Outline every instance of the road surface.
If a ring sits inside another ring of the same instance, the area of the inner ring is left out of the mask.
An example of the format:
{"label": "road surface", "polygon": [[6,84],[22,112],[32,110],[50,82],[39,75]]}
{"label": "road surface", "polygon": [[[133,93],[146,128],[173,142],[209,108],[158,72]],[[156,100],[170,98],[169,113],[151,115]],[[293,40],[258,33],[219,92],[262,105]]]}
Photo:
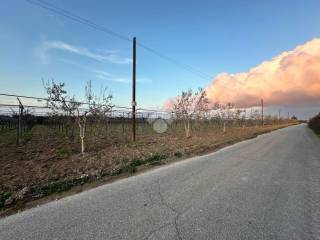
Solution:
{"label": "road surface", "polygon": [[234,145],[208,155],[190,159],[159,168],[140,175],[128,178],[41,206],[0,220],[0,240],[27,239],[131,239],[240,239],[320,239],[320,139],[304,125],[298,125],[275,131]]}

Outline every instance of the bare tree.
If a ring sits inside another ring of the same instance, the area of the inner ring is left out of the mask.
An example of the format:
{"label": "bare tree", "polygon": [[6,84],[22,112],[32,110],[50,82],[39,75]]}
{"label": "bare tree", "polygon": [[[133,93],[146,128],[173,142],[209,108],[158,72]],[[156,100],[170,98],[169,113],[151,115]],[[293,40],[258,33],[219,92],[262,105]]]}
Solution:
{"label": "bare tree", "polygon": [[213,118],[217,120],[218,122],[218,126],[221,126],[223,123],[224,115],[224,111],[222,111],[222,105],[218,102],[217,102],[212,106],[211,111]]}
{"label": "bare tree", "polygon": [[242,126],[244,129],[246,115],[246,111],[245,109],[235,108],[234,109],[233,114],[233,118],[236,122],[238,126]]}
{"label": "bare tree", "polygon": [[179,96],[177,97],[173,106],[173,111],[175,112],[177,119],[182,120],[184,124],[185,134],[187,138],[190,137],[190,124],[192,109],[192,96],[193,94],[191,89],[187,90],[189,91],[182,91],[181,96]]}
{"label": "bare tree", "polygon": [[99,118],[104,118],[108,116],[111,112],[113,107],[112,101],[113,95],[110,93],[107,94],[107,88],[101,88],[101,90],[99,95],[95,95],[92,90],[91,81],[89,81],[85,89],[86,95],[86,99],[89,105],[89,111],[92,116]]}
{"label": "bare tree", "polygon": [[88,82],[85,88],[85,97],[88,105],[89,105],[88,109],[83,109],[79,108],[84,104],[76,101],[74,97],[70,97],[65,89],[65,83],[56,83],[52,80],[53,81],[47,81],[44,86],[48,95],[47,101],[47,105],[56,115],[62,114],[66,115],[70,119],[74,119],[77,124],[79,128],[79,135],[81,146],[81,153],[84,154],[85,150],[85,137],[87,118],[88,114],[90,114],[94,117],[98,117],[105,116],[109,112],[110,112],[112,107],[111,103],[112,95],[110,94],[106,96],[104,91],[101,98],[97,97],[93,92],[92,88],[91,81]]}
{"label": "bare tree", "polygon": [[99,126],[103,120],[107,122],[109,116],[112,112],[112,108],[115,106],[112,103],[112,99],[113,97],[111,93],[105,93],[107,92],[107,88],[101,88],[100,91],[99,95],[95,95],[92,89],[91,81],[89,81],[85,89],[86,97],[86,99],[89,105],[89,111],[90,115],[95,121],[96,122],[94,130],[94,134],[96,137],[96,132],[100,126]]}
{"label": "bare tree", "polygon": [[209,102],[205,91],[201,87],[197,92],[193,93],[194,92],[190,89],[186,91],[182,91],[181,95],[177,97],[174,103],[173,107],[173,111],[178,119],[182,120],[184,124],[185,134],[188,139],[191,136],[190,131],[190,126],[192,119],[198,119],[203,118],[208,110],[209,110],[208,105]]}
{"label": "bare tree", "polygon": [[242,109],[241,117],[242,127],[245,128],[246,126],[247,112],[247,110],[246,109]]}
{"label": "bare tree", "polygon": [[250,114],[250,118],[254,123],[255,121],[255,126],[258,127],[258,123],[260,119],[260,113],[258,109],[251,109]]}
{"label": "bare tree", "polygon": [[223,125],[223,131],[225,134],[226,130],[226,123],[232,120],[234,116],[234,112],[232,110],[234,107],[235,106],[231,103],[221,104],[223,103],[215,103],[214,108],[213,106],[214,111],[215,109],[216,115],[220,120],[221,125]]}
{"label": "bare tree", "polygon": [[235,107],[233,103],[229,102],[225,105],[226,116],[228,120],[232,120],[234,116],[234,109]]}
{"label": "bare tree", "polygon": [[44,86],[48,95],[47,102],[47,106],[52,110],[54,114],[58,115],[60,114],[64,114],[69,118],[75,118],[76,121],[79,127],[79,134],[81,145],[81,153],[83,154],[85,150],[84,140],[85,136],[86,116],[88,111],[80,112],[81,103],[77,102],[74,97],[67,96],[67,92],[65,89],[65,83],[55,83],[53,80],[45,82]]}

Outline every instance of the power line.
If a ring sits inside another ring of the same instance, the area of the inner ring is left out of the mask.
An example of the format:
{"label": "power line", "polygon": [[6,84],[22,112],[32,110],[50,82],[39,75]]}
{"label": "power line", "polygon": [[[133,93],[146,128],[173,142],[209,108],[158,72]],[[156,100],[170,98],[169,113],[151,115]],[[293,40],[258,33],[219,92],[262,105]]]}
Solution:
{"label": "power line", "polygon": [[83,18],[68,11],[45,1],[39,0],[24,0],[32,4],[60,15],[65,17],[69,19],[88,26],[97,30],[101,31],[118,38],[122,40],[131,42],[131,39],[124,36],[109,29],[102,26],[98,25],[91,21],[87,19]]}
{"label": "power line", "polygon": [[[100,31],[118,38],[125,41],[131,42],[132,40],[129,38],[110,29],[103,26],[97,24],[87,19],[80,16],[74,14],[64,9],[42,0],[24,0],[29,3],[52,12],[84,25],[86,25],[96,30]],[[137,42],[137,46],[138,46],[145,50],[150,52],[159,57],[169,62],[173,63],[173,64],[202,78],[208,80],[212,80],[212,77],[208,74],[204,73],[200,71],[188,64],[181,63],[173,58],[165,55],[154,49],[140,42]]]}
{"label": "power line", "polygon": [[177,66],[182,68],[207,80],[207,79],[212,80],[211,76],[198,70],[187,64],[182,63],[178,61],[159,52],[141,43],[137,42],[137,45],[146,50],[161,58],[166,60],[176,65]]}
{"label": "power line", "polygon": [[[0,96],[9,97],[19,98],[32,99],[39,101],[48,101],[48,98],[40,97],[36,97],[21,95],[12,94],[4,93],[0,93]],[[173,112],[160,110],[142,108],[138,108],[135,110],[140,111],[163,113],[171,113]],[[65,102],[71,103],[75,103],[83,105],[89,105],[89,103],[87,102],[76,101],[66,100]],[[127,111],[131,110],[131,107],[120,106],[116,105],[112,105],[112,108],[122,109],[129,110]],[[43,106],[25,106],[28,107],[45,107]],[[4,104],[0,104],[0,106],[2,105],[6,105]],[[11,104],[6,104],[9,105]],[[14,105],[13,103],[12,105]]]}

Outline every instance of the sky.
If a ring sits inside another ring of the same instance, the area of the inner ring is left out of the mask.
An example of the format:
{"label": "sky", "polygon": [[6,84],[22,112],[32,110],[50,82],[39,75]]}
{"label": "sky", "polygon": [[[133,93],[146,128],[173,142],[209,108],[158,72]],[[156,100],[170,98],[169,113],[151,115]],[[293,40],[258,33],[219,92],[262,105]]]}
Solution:
{"label": "sky", "polygon": [[[203,87],[213,91],[208,95],[212,101],[230,100],[239,102],[240,107],[252,106],[256,96],[258,104],[261,92],[257,91],[250,95],[250,104],[243,100],[243,93],[257,84],[267,91],[263,94],[270,112],[281,109],[283,113],[295,114],[302,118],[307,118],[320,111],[320,98],[313,93],[312,97],[302,95],[298,100],[290,101],[279,97],[277,101],[271,101],[270,93],[278,79],[285,79],[286,72],[269,75],[263,72],[264,80],[252,78],[252,69],[264,70],[263,63],[268,62],[267,67],[272,68],[277,61],[282,66],[287,56],[296,57],[305,54],[313,54],[312,84],[319,84],[320,77],[318,49],[320,44],[317,40],[320,36],[320,0],[281,0],[260,1],[254,0],[238,1],[234,0],[208,1],[182,1],[172,0],[154,1],[140,0],[132,1],[116,0],[101,1],[67,0],[46,1],[96,23],[129,38],[136,36],[137,41],[165,55],[199,70],[209,77],[200,76],[175,65],[139,47],[137,49],[137,99],[138,107],[149,108],[161,108],[166,100],[178,95],[183,89]],[[132,47],[131,43],[88,27],[33,5],[24,0],[3,0],[1,5],[0,24],[0,79],[1,93],[9,93],[42,97],[46,95],[41,80],[53,79],[59,82],[65,82],[69,95],[74,95],[79,99],[83,98],[86,82],[91,80],[97,92],[102,87],[107,87],[114,97],[114,103],[123,106],[130,106],[131,102]],[[298,81],[301,87],[311,85],[307,78],[302,77],[297,80],[284,81],[288,84]],[[306,67],[309,60],[304,59],[304,64],[287,63],[297,71]],[[312,52],[306,50],[308,43],[316,38]],[[217,83],[225,81],[229,88],[219,88]],[[271,79],[274,84],[263,84]],[[298,46],[307,46],[299,52]],[[232,92],[239,93],[236,98]],[[223,76],[229,80],[220,80]],[[303,73],[311,71],[302,69]],[[294,90],[290,94],[297,94]]]}

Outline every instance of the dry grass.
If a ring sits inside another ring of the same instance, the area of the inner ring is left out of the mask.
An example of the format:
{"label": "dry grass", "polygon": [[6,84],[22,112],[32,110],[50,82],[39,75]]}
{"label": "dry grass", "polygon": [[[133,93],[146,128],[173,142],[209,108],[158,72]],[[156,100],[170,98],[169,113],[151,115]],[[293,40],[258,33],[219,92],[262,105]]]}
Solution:
{"label": "dry grass", "polygon": [[[152,165],[187,156],[205,153],[209,152],[228,144],[253,137],[258,135],[288,125],[256,127],[234,127],[229,129],[225,134],[219,129],[204,129],[201,131],[195,131],[191,138],[185,138],[183,131],[177,132],[170,131],[166,133],[162,134],[151,133],[150,131],[140,131],[136,143],[131,143],[127,138],[117,138],[111,135],[107,137],[103,137],[87,142],[88,147],[88,151],[83,157],[79,152],[79,143],[58,133],[54,130],[37,124],[26,137],[27,141],[19,146],[15,145],[15,131],[8,131],[0,135],[0,167],[1,171],[0,178],[0,191],[1,195],[14,193],[27,186],[30,189],[38,189],[44,186],[51,186],[49,190],[46,187],[45,194],[50,194],[50,191],[60,191],[67,190],[74,185],[83,183],[87,180],[120,174],[124,172],[135,172],[140,165]],[[64,186],[56,185],[51,185],[58,182],[63,182]],[[87,177],[81,180],[74,180],[82,177]],[[34,193],[31,197],[35,197]]]}

